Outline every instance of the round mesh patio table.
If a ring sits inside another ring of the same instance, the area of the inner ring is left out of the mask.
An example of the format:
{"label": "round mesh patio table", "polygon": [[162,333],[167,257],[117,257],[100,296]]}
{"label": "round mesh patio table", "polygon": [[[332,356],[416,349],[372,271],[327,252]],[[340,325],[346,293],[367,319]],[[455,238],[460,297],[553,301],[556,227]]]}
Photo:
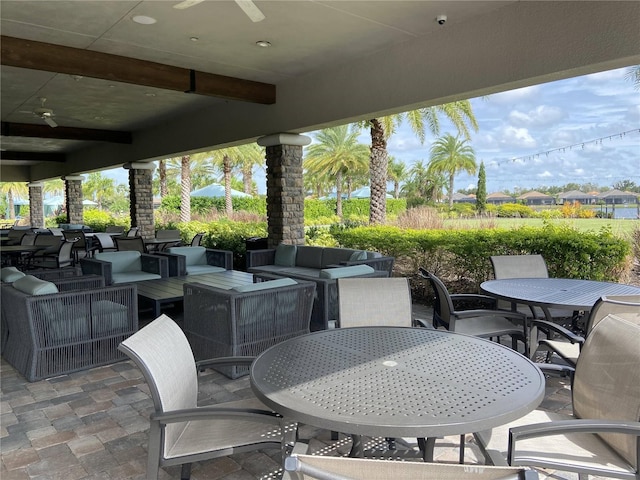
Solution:
{"label": "round mesh patio table", "polygon": [[486,294],[502,300],[535,306],[553,308],[564,308],[570,310],[579,310],[589,311],[600,297],[605,296],[632,295],[640,295],[640,288],[631,285],[608,282],[574,279],[550,278],[513,278],[482,282],[480,287],[481,291]]}
{"label": "round mesh patio table", "polygon": [[405,437],[428,438],[481,431],[512,421],[535,409],[543,399],[545,386],[543,374],[530,360],[507,347],[491,341],[471,336],[422,328],[382,327],[361,327],[326,330],[293,338],[270,348],[257,357],[251,368],[251,387],[260,400],[287,419],[343,433],[376,437]]}

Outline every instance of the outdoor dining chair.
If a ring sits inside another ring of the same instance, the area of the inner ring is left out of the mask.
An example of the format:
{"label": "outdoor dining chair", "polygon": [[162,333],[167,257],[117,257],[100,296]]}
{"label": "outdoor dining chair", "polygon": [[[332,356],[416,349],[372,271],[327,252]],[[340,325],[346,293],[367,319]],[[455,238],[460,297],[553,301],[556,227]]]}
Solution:
{"label": "outdoor dining chair", "polygon": [[71,267],[76,263],[72,251],[77,239],[68,240],[66,239],[61,241],[57,239],[58,246],[56,251],[37,256],[32,258],[29,264],[29,268],[35,268],[58,269],[67,267]]}
{"label": "outdoor dining chair", "polygon": [[[514,311],[492,308],[495,304],[495,299],[484,295],[470,294],[450,294],[444,284],[438,277],[420,267],[419,274],[430,282],[434,295],[434,303],[433,324],[434,328],[443,327],[450,331],[488,338],[497,338],[507,335],[511,337],[513,350],[517,350],[517,341],[521,340],[524,344],[525,354],[529,352],[527,325],[525,315]],[[491,308],[456,309],[454,305],[459,305],[459,302],[470,302],[476,304],[481,303]]]}
{"label": "outdoor dining chair", "polygon": [[146,250],[143,238],[141,237],[128,237],[115,237],[115,243],[118,251],[137,251],[141,253],[146,253]]}
{"label": "outdoor dining chair", "polygon": [[[554,323],[541,320],[534,320],[539,327],[547,332],[547,338],[539,340],[539,348],[547,350],[547,361],[551,360],[551,355],[555,353],[570,365],[575,367],[581,351],[585,338],[574,333]],[[615,296],[603,297],[598,300],[590,312],[586,326],[586,335],[605,317],[611,313],[622,316],[628,321],[640,325],[640,295],[629,295],[627,296]]]}
{"label": "outdoor dining chair", "polygon": [[91,240],[86,237],[85,232],[81,229],[74,229],[70,230],[64,230],[62,231],[64,239],[71,241],[75,240],[72,251],[74,259],[74,263],[78,263],[80,258],[91,257],[94,251],[98,249],[98,246],[93,244]]}
{"label": "outdoor dining chair", "polygon": [[[196,363],[190,345],[181,328],[168,316],[162,315],[120,344],[119,350],[129,356],[142,372],[149,387],[154,409],[150,416],[147,474],[149,480],[158,478],[158,470],[160,466],[182,465],[182,479],[189,479],[192,462],[271,447],[282,447],[283,418],[268,409],[255,398],[206,406],[198,406],[198,371],[213,365],[251,364],[253,357],[222,358]],[[166,360],[169,351],[170,361]]]}
{"label": "outdoor dining chair", "polygon": [[115,225],[110,225],[105,227],[105,233],[113,233],[123,235],[124,233],[124,228],[123,226]]}
{"label": "outdoor dining chair", "polygon": [[[594,326],[584,344],[576,365],[572,387],[572,399],[573,415],[564,415],[542,410],[536,410],[509,424],[486,431],[476,433],[476,439],[484,454],[486,461],[495,464],[525,465],[577,473],[581,480],[592,474],[604,478],[639,479],[640,475],[638,468],[640,458],[640,417],[640,347],[640,326],[624,319],[623,315],[609,314]],[[542,365],[543,369],[574,371],[570,366]]]}
{"label": "outdoor dining chair", "polygon": [[194,247],[195,246],[201,246],[201,242],[205,234],[205,232],[203,232],[195,234],[191,241],[190,246]]}
{"label": "outdoor dining chair", "polygon": [[127,231],[126,236],[127,237],[134,237],[139,236],[139,227],[132,227]]}
{"label": "outdoor dining chair", "polygon": [[101,252],[117,251],[117,248],[115,244],[112,236],[105,232],[106,233],[95,233],[93,237],[94,240],[97,244],[97,249]]}

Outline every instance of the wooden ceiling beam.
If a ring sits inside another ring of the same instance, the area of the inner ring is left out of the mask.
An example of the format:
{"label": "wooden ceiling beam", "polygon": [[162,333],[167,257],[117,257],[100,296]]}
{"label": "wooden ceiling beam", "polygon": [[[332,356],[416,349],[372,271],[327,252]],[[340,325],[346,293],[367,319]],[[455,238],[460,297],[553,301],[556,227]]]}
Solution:
{"label": "wooden ceiling beam", "polygon": [[4,160],[25,161],[52,162],[65,162],[66,158],[65,154],[59,153],[37,152],[9,151],[6,151],[0,151],[0,159]]}
{"label": "wooden ceiling beam", "polygon": [[132,144],[132,132],[94,129],[58,126],[54,128],[47,125],[42,125],[19,123],[2,122],[0,132],[2,136],[13,137],[26,137],[73,140],[109,142],[113,143]]}
{"label": "wooden ceiling beam", "polygon": [[276,99],[276,89],[275,85],[187,69],[128,57],[5,36],[0,36],[0,63],[7,66],[83,76],[171,90],[262,104],[274,104]]}

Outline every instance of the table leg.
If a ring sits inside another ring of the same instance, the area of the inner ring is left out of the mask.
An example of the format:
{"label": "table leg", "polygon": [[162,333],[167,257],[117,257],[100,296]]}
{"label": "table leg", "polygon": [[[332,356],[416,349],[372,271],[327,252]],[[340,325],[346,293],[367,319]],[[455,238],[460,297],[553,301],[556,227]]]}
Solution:
{"label": "table leg", "polygon": [[430,437],[428,438],[418,438],[418,444],[419,448],[422,453],[424,462],[433,462],[433,458],[436,437]]}
{"label": "table leg", "polygon": [[361,435],[352,434],[352,447],[348,457],[358,458],[362,458],[364,455],[364,451],[362,439]]}

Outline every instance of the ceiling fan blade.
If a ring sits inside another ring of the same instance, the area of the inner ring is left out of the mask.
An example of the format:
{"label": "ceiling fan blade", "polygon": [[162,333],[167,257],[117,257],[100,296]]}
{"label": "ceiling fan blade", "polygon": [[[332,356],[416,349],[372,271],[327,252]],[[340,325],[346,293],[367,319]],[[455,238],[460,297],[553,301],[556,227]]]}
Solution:
{"label": "ceiling fan blade", "polygon": [[54,128],[58,126],[56,122],[49,116],[43,116],[42,118],[50,127]]}
{"label": "ceiling fan blade", "polygon": [[254,3],[252,0],[234,0],[238,5],[251,20],[253,22],[259,22],[265,19],[266,17]]}
{"label": "ceiling fan blade", "polygon": [[203,2],[205,0],[185,0],[173,6],[173,8],[178,9],[186,9],[196,5]]}

